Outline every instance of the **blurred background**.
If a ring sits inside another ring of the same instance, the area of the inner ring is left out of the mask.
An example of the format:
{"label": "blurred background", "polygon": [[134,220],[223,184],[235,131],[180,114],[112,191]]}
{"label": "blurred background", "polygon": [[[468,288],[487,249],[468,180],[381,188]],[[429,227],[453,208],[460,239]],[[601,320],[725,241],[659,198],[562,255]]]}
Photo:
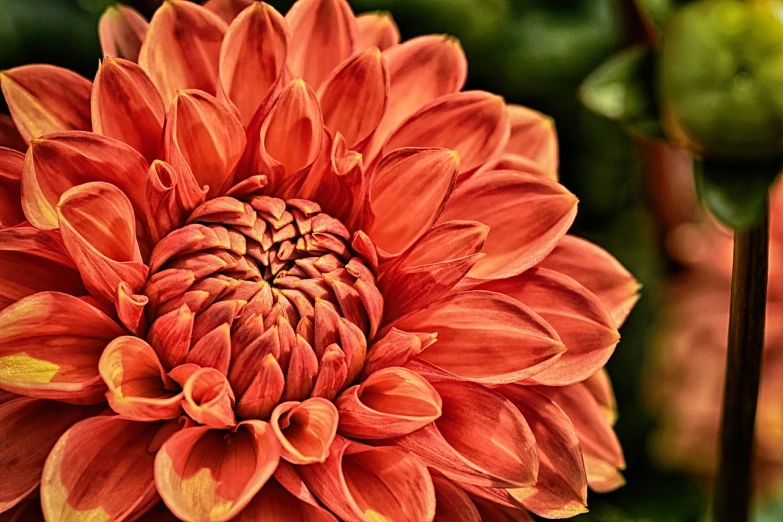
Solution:
{"label": "blurred background", "polygon": [[[469,60],[468,88],[486,90],[501,94],[510,102],[523,104],[553,116],[560,137],[560,181],[580,198],[580,210],[572,232],[596,242],[614,254],[643,283],[642,298],[621,331],[623,339],[608,366],[617,394],[619,417],[616,428],[627,459],[626,486],[608,495],[590,494],[590,513],[574,519],[582,522],[646,521],[685,522],[705,520],[705,483],[697,475],[676,471],[679,464],[669,453],[653,412],[660,412],[660,398],[668,388],[670,375],[659,367],[661,345],[671,340],[656,330],[669,324],[663,315],[687,313],[681,310],[671,311],[671,282],[680,277],[687,263],[672,245],[672,236],[688,243],[681,226],[693,220],[695,213],[689,158],[652,141],[643,141],[627,134],[614,122],[586,110],[578,98],[579,86],[592,70],[617,51],[649,40],[649,30],[632,0],[350,0],[355,11],[390,10],[404,39],[427,33],[448,33],[460,39]],[[105,0],[0,0],[0,69],[37,62],[61,65],[92,79],[101,56],[96,30],[98,18],[109,2]],[[783,510],[767,500],[758,509],[757,522],[783,521]],[[155,9],[155,0],[126,1],[148,17]],[[668,397],[685,410],[684,422],[688,423],[688,396]],[[673,2],[667,0],[645,1],[653,12]],[[609,88],[602,94],[611,100],[624,95]],[[284,13],[292,2],[270,1]],[[726,337],[719,323],[714,333],[718,339]]]}

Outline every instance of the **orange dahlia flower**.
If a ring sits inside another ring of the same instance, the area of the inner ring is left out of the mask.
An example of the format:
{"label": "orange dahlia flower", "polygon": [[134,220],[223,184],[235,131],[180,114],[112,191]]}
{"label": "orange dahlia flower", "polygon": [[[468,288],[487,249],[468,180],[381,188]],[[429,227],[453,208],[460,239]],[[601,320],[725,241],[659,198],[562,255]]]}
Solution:
{"label": "orange dahlia flower", "polygon": [[[672,282],[666,296],[666,304],[656,332],[646,385],[648,399],[660,423],[651,445],[654,456],[662,466],[688,471],[707,484],[716,471],[728,336],[733,243],[731,233],[706,219],[680,226],[671,234],[670,247],[673,256],[685,266],[685,271]],[[783,320],[783,190],[774,191],[771,200],[770,266],[764,358],[756,426],[754,481],[759,498],[778,496],[783,490]]]}
{"label": "orange dahlia flower", "polygon": [[285,17],[264,3],[213,1],[204,6],[175,0],[164,3],[149,23],[127,7],[112,8],[100,22],[105,57],[93,82],[56,67],[35,64],[1,72],[2,89],[27,153],[1,149],[0,308],[0,511],[12,509],[25,520],[35,514],[37,493],[46,521],[109,520],[166,517],[194,521],[475,521],[530,520],[529,511],[553,518],[584,512],[588,484],[601,491],[621,485],[622,452],[612,430],[613,396],[603,367],[618,341],[617,330],[636,298],[637,283],[610,255],[586,241],[565,235],[576,213],[576,198],[554,180],[558,148],[550,120],[486,92],[460,92],[467,74],[464,54],[455,40],[433,35],[401,43],[391,18],[374,14],[355,17],[344,0],[300,0]]}

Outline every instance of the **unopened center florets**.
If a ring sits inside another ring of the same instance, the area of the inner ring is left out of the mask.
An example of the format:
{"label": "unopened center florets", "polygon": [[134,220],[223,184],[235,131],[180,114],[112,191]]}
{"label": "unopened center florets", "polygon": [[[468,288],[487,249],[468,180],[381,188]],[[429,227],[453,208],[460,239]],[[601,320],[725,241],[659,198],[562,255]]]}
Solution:
{"label": "unopened center florets", "polygon": [[[318,396],[330,399],[358,378],[364,363],[368,338],[376,333],[381,301],[371,263],[353,250],[351,234],[340,221],[322,212],[317,204],[307,200],[286,200],[258,195],[244,201],[227,196],[208,201],[195,209],[184,226],[163,238],[153,250],[150,261],[151,274],[144,291],[149,299],[147,310],[150,326],[148,340],[169,370],[190,362],[219,368],[228,362],[227,377],[239,402],[260,374],[282,377],[282,385],[268,387],[269,404],[251,416],[263,419],[278,402]],[[192,322],[192,328],[182,327]]]}

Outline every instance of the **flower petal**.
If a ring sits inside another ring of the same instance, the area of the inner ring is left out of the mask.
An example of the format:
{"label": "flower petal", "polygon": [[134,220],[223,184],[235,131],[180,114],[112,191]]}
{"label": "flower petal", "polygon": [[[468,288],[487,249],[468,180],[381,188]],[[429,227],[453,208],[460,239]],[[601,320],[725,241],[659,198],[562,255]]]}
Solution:
{"label": "flower petal", "polygon": [[133,8],[120,4],[107,6],[99,21],[98,30],[101,46],[104,56],[120,58],[134,62],[138,62],[139,52],[146,35],[149,24],[145,18]]}
{"label": "flower petal", "polygon": [[399,254],[411,245],[434,224],[444,207],[453,189],[458,169],[458,155],[452,151],[437,149],[406,148],[392,152],[381,160],[373,174],[368,197],[368,206],[372,216],[363,228],[379,248],[391,254]]}
{"label": "flower petal", "polygon": [[225,22],[230,24],[244,9],[255,3],[255,0],[208,0],[203,6],[207,9],[213,12],[222,18]]}
{"label": "flower petal", "polygon": [[32,227],[19,227],[0,230],[0,310],[28,296],[41,291],[55,291],[78,296],[87,294],[79,274],[64,246],[58,233],[41,231]]}
{"label": "flower petal", "polygon": [[473,497],[472,499],[483,520],[497,522],[535,522],[528,512],[522,509],[513,509],[496,504],[483,498]]}
{"label": "flower petal", "polygon": [[102,62],[93,85],[91,104],[93,132],[117,139],[131,146],[140,152],[148,162],[152,162],[158,153],[165,114],[164,104],[156,88],[143,69],[131,61],[106,57]]}
{"label": "flower petal", "polygon": [[[284,18],[272,7],[266,3],[249,1],[245,4],[253,6],[241,13],[230,26],[223,42],[220,55],[218,96],[221,101],[230,100],[239,111],[243,125],[247,127],[262,104],[269,96],[283,74],[288,44],[288,33]],[[221,0],[221,4],[228,4],[229,0]],[[213,1],[205,5],[208,9],[210,3],[218,3]],[[237,0],[230,0],[236,3],[241,3]]]}
{"label": "flower petal", "polygon": [[429,307],[402,319],[395,327],[408,331],[436,333],[438,341],[421,353],[419,357],[448,372],[469,380],[490,384],[514,382],[534,375],[553,364],[565,349],[554,329],[530,309],[514,299],[498,293],[483,291],[468,291],[442,299]]}
{"label": "flower petal", "polygon": [[539,466],[535,439],[525,419],[516,407],[500,394],[479,384],[453,381],[431,382],[443,401],[442,414],[435,422],[417,431],[390,441],[394,445],[414,453],[429,466],[435,468],[453,480],[464,483],[490,487],[519,487],[535,484]]}
{"label": "flower petal", "polygon": [[431,35],[411,39],[399,45],[392,46],[383,53],[388,64],[390,77],[390,91],[388,108],[376,132],[376,142],[380,145],[390,133],[405,119],[427,104],[441,96],[457,92],[463,87],[467,76],[467,62],[463,51],[457,39],[439,35]]}
{"label": "flower petal", "polygon": [[402,368],[386,368],[371,375],[361,384],[347,389],[337,398],[336,403],[339,413],[339,432],[344,436],[357,439],[385,439],[405,435],[425,426],[438,418],[441,414],[441,400],[437,392],[424,378],[409,370]]}
{"label": "flower petal", "polygon": [[322,109],[325,127],[335,136],[338,132],[344,137],[348,149],[355,149],[364,141],[369,138],[380,122],[388,104],[389,86],[388,69],[380,51],[376,47],[356,54],[344,62],[330,74],[318,90],[318,98]]}
{"label": "flower petal", "polygon": [[107,397],[109,404],[114,411],[131,420],[148,421],[176,418],[182,414],[181,402],[182,394],[167,388],[166,373],[151,346],[141,339],[129,336],[123,336],[112,341],[105,349],[99,362],[99,371],[108,388]]}
{"label": "flower petal", "polygon": [[293,464],[302,465],[325,461],[337,431],[338,413],[334,405],[326,399],[316,397],[300,402],[286,402],[277,406],[271,415],[270,424],[281,446],[282,457]]}
{"label": "flower petal", "polygon": [[437,334],[417,334],[402,331],[392,327],[389,332],[378,340],[369,348],[364,367],[359,378],[365,379],[376,372],[391,367],[400,367],[404,366],[424,349],[436,341]]}
{"label": "flower petal", "polygon": [[198,89],[212,95],[216,94],[220,48],[228,26],[218,15],[194,3],[180,0],[169,0],[157,9],[150,23],[146,37],[140,49],[139,64],[147,73],[160,92],[166,107],[173,100],[178,90],[187,89]]}
{"label": "flower petal", "polygon": [[125,333],[119,326],[97,309],[78,298],[55,292],[41,292],[25,298],[0,312],[0,388],[29,396],[55,399],[73,403],[93,404],[104,400],[105,387],[98,372],[98,362],[103,348],[113,339]]}
{"label": "flower petal", "polygon": [[436,514],[433,522],[481,522],[482,519],[477,509],[466,493],[460,487],[437,471],[431,470],[430,471],[436,495]]}
{"label": "flower petal", "polygon": [[553,270],[535,268],[512,278],[492,281],[481,285],[479,289],[497,292],[510,296],[530,307],[555,329],[566,347],[566,352],[550,367],[530,378],[533,382],[551,385],[564,385],[585,380],[605,365],[619,340],[619,335],[609,314],[596,296],[571,278]]}
{"label": "flower petal", "polygon": [[481,257],[480,251],[489,232],[489,228],[481,223],[469,221],[449,221],[433,227],[426,233],[404,254],[395,263],[383,276],[379,284],[384,295],[384,320],[389,323],[408,313],[417,311],[440,299],[450,292],[463,278]]}
{"label": "flower petal", "polygon": [[195,370],[186,380],[183,387],[183,408],[194,421],[213,428],[225,428],[234,426],[236,423],[233,409],[235,402],[234,394],[224,374],[213,368],[201,368]]}
{"label": "flower petal", "polygon": [[394,149],[411,146],[428,147],[440,147],[455,150],[460,153],[460,174],[465,175],[474,172],[483,165],[499,155],[508,139],[509,127],[504,100],[500,96],[481,91],[456,92],[438,98],[415,113],[403,122],[388,138],[381,149],[383,154]]}
{"label": "flower petal", "polygon": [[636,280],[613,256],[600,247],[586,240],[569,235],[564,237],[550,255],[543,260],[540,266],[561,272],[576,280],[601,299],[611,314],[618,329],[622,324],[639,298],[640,285]]}
{"label": "flower petal", "polygon": [[323,134],[323,119],[314,93],[305,82],[298,78],[292,81],[281,93],[261,127],[260,157],[261,171],[268,176],[271,187],[277,187],[287,178],[312,166],[322,148]]}
{"label": "flower petal", "polygon": [[346,0],[300,0],[294,4],[285,17],[292,34],[287,63],[293,75],[302,77],[315,90],[335,67],[352,54],[357,36],[356,20]]}
{"label": "flower petal", "polygon": [[551,252],[575,219],[577,199],[561,185],[538,176],[507,171],[491,171],[469,179],[455,190],[441,217],[441,221],[463,219],[479,221],[490,227],[490,232],[483,249],[487,256],[480,260],[469,273],[470,277],[481,279],[500,279],[518,274],[538,263]]}
{"label": "flower petal", "polygon": [[57,229],[58,223],[56,208],[62,194],[72,187],[92,181],[101,181],[113,184],[124,192],[133,205],[136,215],[143,216],[145,207],[144,183],[149,166],[141,154],[130,146],[117,140],[97,134],[85,132],[69,132],[54,134],[35,140],[28,151],[22,179],[22,206],[29,221],[39,229]]}
{"label": "flower petal", "polygon": [[157,502],[153,471],[155,450],[171,433],[180,428],[177,421],[146,423],[132,421],[116,416],[98,416],[80,422],[67,431],[58,441],[46,461],[42,477],[41,502],[46,519],[67,522],[75,522],[83,520],[117,520],[131,518],[144,512]]}
{"label": "flower petal", "polygon": [[530,511],[547,518],[567,518],[587,511],[587,482],[579,440],[572,424],[565,412],[548,398],[526,387],[518,385],[504,385],[496,390],[512,401],[526,419],[535,437],[540,463],[537,483],[533,486],[509,490],[510,494]]}
{"label": "flower petal", "polygon": [[239,424],[235,431],[218,430],[205,427],[194,427],[186,428],[172,436],[161,448],[155,460],[155,481],[159,493],[170,510],[179,518],[186,520],[219,521],[229,520],[243,509],[273,474],[279,460],[278,444],[268,423],[250,419]]}
{"label": "flower petal", "polygon": [[560,406],[570,419],[577,433],[584,456],[588,482],[591,487],[603,491],[609,491],[625,484],[618,470],[625,469],[625,462],[620,444],[602,408],[585,384],[578,383],[573,385],[558,387],[534,387],[536,391],[546,396]]}
{"label": "flower petal", "polygon": [[0,227],[8,227],[17,225],[26,220],[21,205],[21,193],[20,189],[22,172],[24,165],[24,154],[12,149],[0,146]]}
{"label": "flower petal", "polygon": [[400,35],[399,30],[390,13],[383,11],[378,12],[363,13],[357,17],[357,34],[356,49],[360,51],[376,47],[383,51],[388,48],[400,43]]}
{"label": "flower petal", "polygon": [[215,98],[197,90],[188,90],[177,93],[165,122],[162,157],[173,166],[180,176],[188,177],[189,172],[200,187],[208,187],[207,197],[211,199],[224,193],[233,182],[233,172],[242,155],[246,140],[243,127],[236,117],[221,103]]}
{"label": "flower petal", "polygon": [[328,458],[325,463],[298,467],[298,471],[309,488],[331,511],[347,522],[362,522],[368,520],[391,520],[402,522],[431,522],[435,512],[435,495],[430,476],[425,467],[412,455],[393,447],[366,447],[338,437],[333,444]]}
{"label": "flower petal", "polygon": [[45,134],[69,130],[89,130],[91,126],[90,121],[90,93],[92,85],[90,81],[66,69],[49,65],[36,64],[18,67],[0,72],[0,84],[14,122],[21,135],[27,143]]}
{"label": "flower petal", "polygon": [[99,413],[95,409],[39,399],[18,397],[0,404],[0,438],[4,441],[0,453],[0,472],[5,479],[0,482],[0,513],[4,512],[20,502],[37,488],[47,456],[59,437],[73,424],[91,414]]}
{"label": "flower petal", "polygon": [[64,243],[81,274],[85,285],[94,297],[103,297],[108,303],[114,303],[120,283],[125,282],[134,294],[140,293],[145,283],[148,269],[142,261],[136,236],[135,219],[130,201],[118,188],[107,183],[93,182],[71,187],[61,196],[57,211]]}
{"label": "flower petal", "polygon": [[232,520],[239,522],[338,522],[335,518],[324,509],[319,506],[310,504],[299,499],[291,493],[273,478],[269,480],[243,511]]}
{"label": "flower petal", "polygon": [[552,119],[536,111],[517,105],[509,104],[507,110],[511,128],[510,138],[503,151],[534,160],[546,173],[556,173],[558,168],[558,143],[554,123]]}

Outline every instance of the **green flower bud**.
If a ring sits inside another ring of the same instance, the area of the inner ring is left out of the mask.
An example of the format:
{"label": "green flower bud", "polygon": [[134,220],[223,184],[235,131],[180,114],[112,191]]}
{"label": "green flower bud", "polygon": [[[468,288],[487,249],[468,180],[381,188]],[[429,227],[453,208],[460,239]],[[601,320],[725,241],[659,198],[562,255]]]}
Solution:
{"label": "green flower bud", "polygon": [[783,2],[774,1],[741,2],[733,0],[703,0],[682,7],[672,15],[665,30],[660,68],[660,86],[665,128],[673,140],[683,142],[700,154],[718,158],[741,158],[779,155],[783,149]]}

